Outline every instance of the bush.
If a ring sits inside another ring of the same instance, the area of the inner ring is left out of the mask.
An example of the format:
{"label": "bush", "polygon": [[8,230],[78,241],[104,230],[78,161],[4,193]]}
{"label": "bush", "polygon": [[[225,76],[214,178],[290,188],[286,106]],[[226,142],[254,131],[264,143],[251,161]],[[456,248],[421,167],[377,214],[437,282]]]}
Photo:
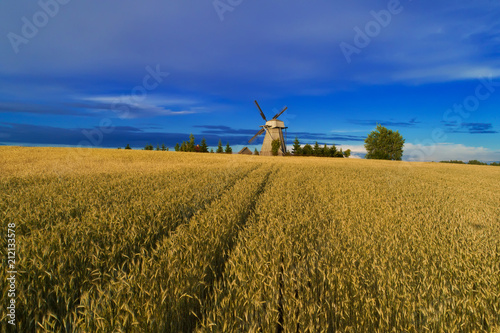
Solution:
{"label": "bush", "polygon": [[272,141],[272,155],[277,157],[280,149],[281,143],[279,139],[276,139]]}

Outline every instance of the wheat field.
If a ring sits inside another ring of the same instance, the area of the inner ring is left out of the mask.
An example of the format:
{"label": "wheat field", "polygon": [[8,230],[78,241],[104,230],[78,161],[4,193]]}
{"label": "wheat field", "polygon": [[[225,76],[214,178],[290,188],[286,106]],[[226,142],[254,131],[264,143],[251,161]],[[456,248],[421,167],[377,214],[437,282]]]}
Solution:
{"label": "wheat field", "polygon": [[[2,222],[2,312],[1,331],[38,332],[482,332],[500,332],[500,167],[301,157],[277,157],[95,149],[0,147],[0,214]],[[7,228],[16,225],[16,327],[8,324]]]}

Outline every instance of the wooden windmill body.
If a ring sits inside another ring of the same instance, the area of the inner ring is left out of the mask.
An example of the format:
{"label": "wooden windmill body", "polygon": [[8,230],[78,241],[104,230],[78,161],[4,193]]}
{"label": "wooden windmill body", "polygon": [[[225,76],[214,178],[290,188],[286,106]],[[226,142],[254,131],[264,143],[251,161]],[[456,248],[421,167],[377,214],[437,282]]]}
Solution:
{"label": "wooden windmill body", "polygon": [[268,121],[265,116],[256,100],[255,102],[256,105],[259,110],[262,117],[266,122],[265,125],[260,126],[261,130],[253,137],[249,140],[249,144],[250,143],[257,138],[257,137],[265,132],[264,141],[262,145],[260,155],[265,156],[272,156],[272,144],[273,140],[280,140],[280,147],[278,153],[279,156],[283,156],[286,152],[286,141],[283,134],[283,129],[287,129],[286,128],[283,121],[276,119],[287,110],[286,106],[282,111],[275,115],[272,119]]}

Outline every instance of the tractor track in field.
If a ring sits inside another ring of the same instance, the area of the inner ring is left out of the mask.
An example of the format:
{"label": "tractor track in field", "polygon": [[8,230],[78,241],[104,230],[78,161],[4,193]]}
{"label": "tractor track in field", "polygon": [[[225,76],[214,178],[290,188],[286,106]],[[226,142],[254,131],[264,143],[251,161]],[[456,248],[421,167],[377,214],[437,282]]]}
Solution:
{"label": "tractor track in field", "polygon": [[[246,179],[252,172],[260,167],[260,165],[256,165],[240,176],[236,176],[229,181],[217,195],[203,203],[202,207],[196,208],[179,206],[179,210],[182,217],[176,222],[172,223],[171,228],[156,233],[150,236],[146,242],[139,245],[135,242],[131,242],[124,247],[124,252],[140,253],[142,251],[150,252],[154,247],[166,237],[170,237],[179,226],[189,223],[194,216],[203,212],[214,202],[218,200],[234,187],[241,179]],[[58,309],[50,308],[49,311],[69,315],[77,309],[82,304],[81,299],[86,289],[84,285],[79,286],[81,287],[75,289],[72,299],[69,306],[65,306],[65,309]],[[90,277],[99,282],[91,284],[90,290],[94,290],[99,287],[105,290],[111,282],[113,278],[112,272],[101,271],[98,276],[93,275]],[[131,258],[123,255],[115,258],[115,267],[119,267],[124,274],[130,271]],[[232,177],[238,172],[231,170],[228,177]],[[46,301],[50,301],[53,292],[47,297]],[[87,268],[87,273],[94,272],[91,268]],[[142,256],[138,256],[135,260],[141,260]],[[59,304],[59,302],[52,302],[52,304]],[[46,314],[40,314],[40,318]],[[51,232],[55,234],[56,230]],[[147,219],[143,222],[147,223]]]}
{"label": "tractor track in field", "polygon": [[[168,315],[170,310],[159,305],[160,309],[164,309],[166,314],[165,323],[158,326],[148,326],[148,330],[169,331],[169,326],[185,332],[194,330],[202,316],[201,304],[210,299],[214,284],[221,277],[230,254],[237,241],[239,234],[246,224],[267,184],[274,170],[266,170],[266,165],[258,164],[251,168],[245,175],[234,180],[230,186],[218,196],[205,205],[204,209],[199,210],[177,228],[157,240],[152,247],[158,249],[135,261],[136,267],[141,267],[139,261],[147,262],[152,257],[163,257],[163,261],[158,263],[158,267],[163,266],[164,277],[166,284],[160,284],[162,288],[168,289],[171,279],[181,278],[198,280],[203,292],[198,289],[186,289],[185,294],[196,296],[197,302],[190,303],[187,307]],[[231,218],[233,227],[216,236],[220,241],[207,251],[212,254],[201,253],[195,256],[206,256],[208,260],[204,273],[200,272],[187,276],[179,276],[172,267],[178,267],[178,261],[185,246],[193,245],[194,251],[198,251],[196,238],[189,238],[197,235],[196,228],[202,228],[204,224],[197,221],[207,221],[206,216],[211,216],[211,209],[217,207],[217,202],[223,197],[226,205],[231,203],[231,191],[236,185],[241,186],[250,177],[258,184],[256,190],[252,190],[252,195],[248,196],[242,210]],[[176,295],[166,294],[168,298],[176,299]],[[179,252],[169,252],[174,248],[179,248]],[[105,285],[112,285],[114,281],[107,281]],[[260,173],[261,179],[257,181],[255,177]],[[129,274],[122,269],[122,276]],[[103,286],[103,290],[108,289]]]}
{"label": "tractor track in field", "polygon": [[[225,271],[227,262],[231,256],[234,248],[238,242],[239,236],[245,227],[251,214],[255,211],[255,207],[266,187],[271,175],[277,173],[279,169],[276,168],[267,172],[258,186],[258,188],[248,208],[242,217],[240,223],[238,223],[237,230],[235,234],[227,244],[225,254],[220,260],[214,259],[214,261],[211,265],[216,273],[212,276],[206,276],[204,283],[206,284],[207,292],[201,301],[205,303],[212,298],[213,289],[215,284],[221,279],[224,271]],[[188,327],[186,331],[194,332],[197,326],[199,321],[204,316],[200,308],[196,313],[192,312],[189,316],[193,322],[192,326]]]}

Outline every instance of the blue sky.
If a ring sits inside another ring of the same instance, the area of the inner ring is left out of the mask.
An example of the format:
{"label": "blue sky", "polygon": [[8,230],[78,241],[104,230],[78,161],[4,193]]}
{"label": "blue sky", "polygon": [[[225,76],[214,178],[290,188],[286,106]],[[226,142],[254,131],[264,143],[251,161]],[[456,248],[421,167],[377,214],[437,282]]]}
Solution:
{"label": "blue sky", "polygon": [[[492,0],[464,1],[393,0],[387,1],[256,1],[240,0],[144,1],[122,0],[96,1],[66,0],[10,1],[0,2],[0,144],[13,145],[124,147],[127,143],[139,149],[148,143],[173,146],[193,133],[198,140],[205,136],[210,146],[228,142],[237,149],[244,146],[263,122],[252,100],[257,99],[269,119],[287,105],[289,109],[280,117],[288,127],[289,145],[296,135],[302,143],[334,144],[345,149],[350,148],[358,158],[364,155],[363,140],[378,122],[401,133],[406,140],[404,159],[433,161],[449,159],[500,161],[500,3]],[[258,147],[262,137],[249,147]]]}

